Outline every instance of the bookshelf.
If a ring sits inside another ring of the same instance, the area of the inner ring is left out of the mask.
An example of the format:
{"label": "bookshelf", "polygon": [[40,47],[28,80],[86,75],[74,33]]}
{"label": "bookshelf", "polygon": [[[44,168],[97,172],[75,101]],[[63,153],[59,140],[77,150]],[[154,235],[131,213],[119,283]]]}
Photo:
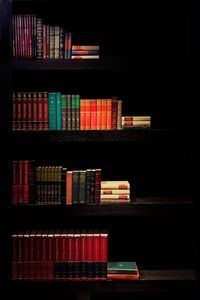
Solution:
{"label": "bookshelf", "polygon": [[[180,50],[179,41],[175,42],[175,33],[169,38],[164,23],[160,18],[148,28],[139,22],[141,5],[136,6],[140,13],[134,22],[139,25],[135,35],[137,46],[129,58],[128,48],[119,49],[119,35],[123,37],[126,46],[132,34],[131,16],[123,23],[113,25],[110,19],[112,13],[109,8],[106,12],[102,4],[96,13],[90,14],[88,5],[81,5],[80,10],[84,10],[84,16],[77,11],[77,22],[73,22],[73,13],[66,18],[61,1],[0,0],[1,41],[0,48],[2,56],[0,64],[3,81],[1,92],[1,129],[6,137],[1,139],[2,193],[1,209],[7,220],[1,222],[1,229],[4,245],[1,250],[1,263],[3,267],[2,281],[6,292],[9,288],[10,294],[25,298],[28,292],[41,297],[68,296],[72,299],[101,299],[102,295],[111,299],[129,299],[134,295],[135,299],[148,299],[150,294],[155,299],[180,296],[194,299],[197,291],[199,254],[196,246],[198,237],[196,216],[198,206],[195,186],[195,164],[196,160],[195,143],[197,135],[192,125],[192,100],[189,104],[182,101],[183,97],[190,97],[191,80],[189,76],[190,62]],[[10,236],[13,230],[47,229],[61,229],[71,227],[80,228],[83,223],[85,227],[109,228],[109,260],[137,260],[141,273],[141,281],[135,282],[13,282],[10,279],[10,257],[11,253]],[[59,90],[63,92],[79,93],[85,97],[108,97],[116,95],[124,99],[123,110],[125,115],[136,113],[151,115],[153,120],[152,129],[146,130],[123,131],[11,132],[11,98],[13,89],[25,91],[34,90]],[[134,201],[129,205],[113,205],[57,206],[31,205],[11,206],[11,163],[12,159],[38,159],[39,161],[65,163],[71,168],[102,167],[104,179],[128,179],[131,184],[131,193]],[[12,11],[19,13],[35,12],[50,22],[63,25],[67,29],[77,32],[77,38],[93,41],[97,37],[100,41],[100,46],[103,50],[101,59],[93,61],[53,60],[20,61],[11,59],[11,18]],[[116,19],[124,13],[128,15],[128,7],[116,5]],[[162,38],[158,41],[159,32],[158,23],[164,28],[164,36],[168,43]],[[145,7],[144,14],[147,18],[145,22],[149,21],[148,8],[154,17],[153,8]],[[168,29],[170,33],[180,20],[172,17],[172,25]],[[70,3],[69,10],[75,11],[75,4]],[[146,43],[151,46],[146,50]],[[102,25],[102,14],[105,20]],[[163,17],[166,22],[165,13]]]}

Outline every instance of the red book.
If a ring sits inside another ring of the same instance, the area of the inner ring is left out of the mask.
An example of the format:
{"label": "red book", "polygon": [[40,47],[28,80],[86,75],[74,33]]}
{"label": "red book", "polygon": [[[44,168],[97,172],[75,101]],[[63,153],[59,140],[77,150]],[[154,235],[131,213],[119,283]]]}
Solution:
{"label": "red book", "polygon": [[117,105],[118,106],[117,111],[117,130],[121,130],[122,128],[122,100],[118,100]]}
{"label": "red book", "polygon": [[33,129],[32,126],[33,113],[32,104],[32,98],[31,93],[28,93],[27,104],[27,130],[31,130]]}
{"label": "red book", "polygon": [[81,248],[80,237],[80,233],[78,232],[74,234],[74,276],[76,280],[80,280],[81,274],[81,268],[80,270],[81,263],[80,265],[81,257],[81,251],[79,250],[81,250],[80,246]]}
{"label": "red book", "polygon": [[86,101],[85,99],[81,99],[80,102],[80,130],[85,130],[86,128],[86,117],[85,119],[86,115],[85,113],[86,105]]}
{"label": "red book", "polygon": [[24,161],[23,164],[23,202],[26,204],[30,203],[29,202],[29,183],[30,167],[30,161]]}
{"label": "red book", "polygon": [[37,97],[37,93],[33,93],[33,121],[32,119],[33,125],[33,130],[37,130],[38,113],[38,104]]}
{"label": "red book", "polygon": [[32,16],[30,15],[28,15],[28,37],[29,43],[28,41],[29,51],[29,58],[31,59],[33,58],[32,43],[32,34],[31,30],[32,32],[31,20]]}
{"label": "red book", "polygon": [[21,128],[22,130],[26,130],[27,118],[27,104],[26,93],[23,93],[22,96],[22,101],[21,99],[22,107],[21,122]]}
{"label": "red book", "polygon": [[101,233],[100,236],[100,252],[101,260],[100,258],[101,266],[101,271],[100,269],[101,276],[101,280],[106,280],[107,278],[107,269],[108,253],[108,234],[106,233]]}
{"label": "red book", "polygon": [[90,110],[91,101],[89,100],[85,100],[85,130],[90,130],[91,128],[91,108]]}
{"label": "red book", "polygon": [[91,114],[91,130],[96,130],[97,128],[97,100],[91,100],[90,106]]}
{"label": "red book", "polygon": [[111,130],[112,128],[112,101],[111,99],[107,99],[106,107],[107,115],[106,114],[107,119],[106,124],[106,128],[107,130]]}
{"label": "red book", "polygon": [[55,261],[59,261],[59,255],[60,257],[59,252],[59,244],[60,234],[56,233],[54,235],[54,239],[53,237],[54,241],[54,248],[55,246],[54,250],[55,256]]}
{"label": "red book", "polygon": [[100,262],[101,258],[100,247],[100,233],[94,233],[93,240],[94,248],[93,246],[94,254],[94,276],[95,280],[101,279],[99,278],[101,277],[100,270]]}
{"label": "red book", "polygon": [[44,93],[43,94],[43,102],[42,100],[43,105],[42,112],[43,112],[42,119],[43,126],[43,130],[48,130],[48,93],[46,92]]}
{"label": "red book", "polygon": [[67,171],[66,182],[66,203],[67,205],[71,205],[72,203],[72,171]]}
{"label": "red book", "polygon": [[19,196],[18,203],[21,203],[19,204],[23,203],[23,199],[24,201],[23,196],[23,169],[24,171],[23,165],[23,161],[19,161],[18,164],[18,168],[19,184]]}
{"label": "red book", "polygon": [[18,239],[17,234],[13,234],[12,237],[12,261],[17,261],[18,259]]}
{"label": "red book", "polygon": [[16,98],[17,106],[17,118],[16,122],[17,124],[17,128],[15,129],[20,130],[22,129],[21,125],[22,117],[22,106],[21,93],[17,93],[17,100]]}
{"label": "red book", "polygon": [[80,238],[80,254],[81,268],[80,266],[81,272],[81,278],[82,280],[86,280],[87,278],[87,247],[86,243],[87,239],[86,237],[86,233],[81,233]]}
{"label": "red book", "polygon": [[16,93],[13,92],[12,101],[12,130],[16,130],[17,129],[16,125],[17,117],[17,106]]}
{"label": "red book", "polygon": [[72,279],[74,276],[73,267],[74,263],[73,265],[74,257],[74,246],[73,239],[74,241],[74,236],[72,232],[73,231],[69,231],[68,236],[68,255],[67,259],[68,265],[68,279]]}
{"label": "red book", "polygon": [[101,110],[102,100],[98,99],[97,100],[97,130],[101,130],[101,114],[102,114]]}
{"label": "red book", "polygon": [[12,164],[12,204],[17,204],[19,199],[19,193],[18,176],[18,163],[17,161],[13,161]]}
{"label": "red book", "polygon": [[101,130],[106,130],[107,128],[107,101],[106,99],[102,99],[101,106]]}
{"label": "red book", "polygon": [[88,233],[86,235],[86,243],[87,251],[86,255],[87,267],[87,278],[91,280],[92,279],[94,278],[93,270],[94,262],[94,246],[93,239],[94,241],[93,232],[92,234],[89,230]]}
{"label": "red book", "polygon": [[42,93],[38,93],[37,106],[37,129],[39,130],[43,130],[43,102]]}

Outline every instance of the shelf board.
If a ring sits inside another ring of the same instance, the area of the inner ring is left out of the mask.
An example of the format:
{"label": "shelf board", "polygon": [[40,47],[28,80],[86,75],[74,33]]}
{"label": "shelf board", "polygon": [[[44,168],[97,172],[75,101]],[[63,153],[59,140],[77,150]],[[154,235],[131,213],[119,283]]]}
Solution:
{"label": "shelf board", "polygon": [[191,135],[185,130],[179,129],[135,129],[131,130],[98,130],[65,131],[12,131],[9,136],[9,142],[15,142],[18,144],[24,143],[28,143],[35,144],[36,142],[40,143],[49,142],[57,142],[61,143],[66,142],[148,142],[167,141],[171,140],[175,142],[178,142],[190,139]]}
{"label": "shelf board", "polygon": [[39,218],[40,214],[44,217],[44,214],[49,218],[58,214],[63,217],[68,216],[102,216],[106,217],[115,216],[133,216],[148,215],[146,216],[155,215],[166,215],[189,214],[193,212],[194,206],[191,198],[187,197],[137,197],[133,203],[127,204],[120,204],[112,205],[114,204],[86,205],[38,205],[34,204],[22,205],[15,205],[11,207],[13,220],[19,220],[18,216],[20,215],[23,219],[28,217],[28,220],[31,214],[35,219],[35,213]]}
{"label": "shelf board", "polygon": [[127,65],[125,61],[116,58],[102,58],[100,59],[93,59],[95,60],[89,59],[60,59],[38,60],[13,60],[12,63],[12,67],[14,71],[33,71],[33,70],[37,71],[62,70],[66,70],[64,71],[71,70],[107,70],[118,70],[122,69]]}
{"label": "shelf board", "polygon": [[183,291],[193,290],[197,285],[196,275],[194,270],[190,270],[141,270],[140,273],[141,279],[138,281],[88,281],[52,281],[50,282],[46,281],[30,282],[16,281],[11,283],[13,288],[20,288],[21,286],[29,288],[34,286],[39,288],[47,286],[54,290],[57,286],[60,290],[62,293],[62,288],[67,290],[69,292],[75,292],[79,293],[84,292],[93,293],[98,292],[102,293],[107,292],[115,293],[122,292],[130,293],[139,292],[146,292]]}

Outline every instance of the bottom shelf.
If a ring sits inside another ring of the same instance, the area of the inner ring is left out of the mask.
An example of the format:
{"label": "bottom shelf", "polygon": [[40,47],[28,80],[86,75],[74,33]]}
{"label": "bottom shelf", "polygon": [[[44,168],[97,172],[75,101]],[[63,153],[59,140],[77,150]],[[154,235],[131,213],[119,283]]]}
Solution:
{"label": "bottom shelf", "polygon": [[134,281],[67,281],[39,281],[35,282],[23,281],[12,281],[11,283],[13,291],[20,291],[21,288],[29,290],[35,292],[37,289],[42,290],[46,289],[50,292],[55,292],[59,290],[59,294],[64,290],[68,292],[75,293],[121,293],[148,292],[181,291],[187,291],[195,289],[197,285],[197,280],[195,270],[140,270],[140,280]]}

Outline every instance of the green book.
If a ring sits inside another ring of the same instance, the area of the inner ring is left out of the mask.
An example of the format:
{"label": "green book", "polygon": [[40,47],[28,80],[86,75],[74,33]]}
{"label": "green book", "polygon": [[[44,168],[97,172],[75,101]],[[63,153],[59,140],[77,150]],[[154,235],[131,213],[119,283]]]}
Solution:
{"label": "green book", "polygon": [[62,130],[62,109],[61,98],[61,94],[62,93],[58,92],[56,94],[56,105],[57,121],[57,130]]}
{"label": "green book", "polygon": [[136,262],[108,262],[108,274],[131,274],[135,275],[139,272],[137,272],[137,267]]}
{"label": "green book", "polygon": [[56,130],[57,128],[57,100],[56,93],[48,93],[48,107],[49,123],[49,130]]}
{"label": "green book", "polygon": [[71,109],[72,113],[71,125],[72,124],[71,130],[76,130],[76,95],[72,95],[71,97],[72,101],[72,111]]}

